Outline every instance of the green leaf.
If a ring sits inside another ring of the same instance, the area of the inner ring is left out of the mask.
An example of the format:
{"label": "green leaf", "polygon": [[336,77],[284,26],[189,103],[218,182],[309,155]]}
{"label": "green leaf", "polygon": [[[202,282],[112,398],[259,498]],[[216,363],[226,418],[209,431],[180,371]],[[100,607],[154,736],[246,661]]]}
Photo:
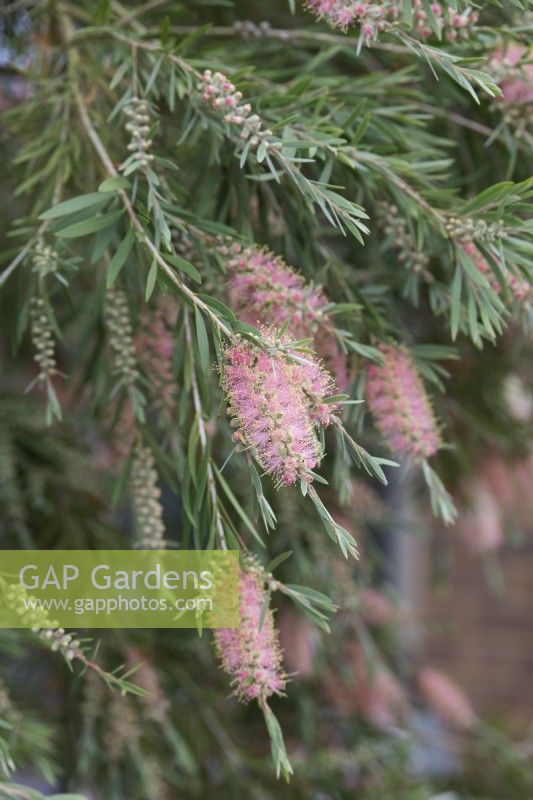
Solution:
{"label": "green leaf", "polygon": [[119,220],[124,214],[123,210],[113,212],[92,218],[69,226],[58,232],[58,236],[62,238],[75,238],[88,235],[105,228],[109,227]]}
{"label": "green leaf", "polygon": [[271,561],[266,568],[266,573],[271,573],[279,566],[285,561],[293,554],[293,550],[289,550],[284,552],[280,554]]}
{"label": "green leaf", "polygon": [[264,547],[264,543],[253,524],[233,493],[231,489],[214,463],[213,465],[213,469],[218,480],[229,501],[247,528],[257,541]]}
{"label": "green leaf", "polygon": [[165,254],[165,260],[191,277],[195,282],[199,283],[203,282],[201,276],[197,269],[189,262],[179,256],[172,254]]}
{"label": "green leaf", "polygon": [[119,246],[109,266],[107,274],[106,285],[109,289],[113,284],[118,276],[132,248],[135,238],[134,232],[131,228]]}
{"label": "green leaf", "polygon": [[462,269],[457,265],[452,283],[451,298],[451,316],[450,320],[452,340],[456,339],[458,333],[460,320],[461,308],[462,276]]}
{"label": "green leaf", "polygon": [[210,363],[209,342],[205,325],[202,315],[198,308],[195,308],[195,322],[197,337],[198,348],[201,366],[204,373],[208,373],[210,368]]}
{"label": "green leaf", "polygon": [[49,209],[38,217],[43,220],[55,219],[86,209],[93,207],[95,209],[104,205],[114,196],[112,193],[106,193],[95,192],[82,195],[63,202]]}
{"label": "green leaf", "polygon": [[230,322],[235,322],[236,320],[235,314],[226,305],[216,298],[203,293],[197,293],[197,296],[202,300],[211,308],[218,312],[225,319]]}
{"label": "green leaf", "polygon": [[158,265],[155,259],[152,262],[147,278],[145,297],[147,303],[152,294],[157,280],[158,272]]}
{"label": "green leaf", "polygon": [[98,188],[98,192],[107,192],[114,193],[121,189],[126,189],[130,187],[130,182],[125,178],[121,176],[116,176],[118,177],[107,178],[100,184]]}
{"label": "green leaf", "polygon": [[277,778],[282,774],[288,782],[293,770],[287,755],[282,731],[280,725],[267,703],[263,701],[261,705],[264,715],[270,739],[272,756],[274,762]]}

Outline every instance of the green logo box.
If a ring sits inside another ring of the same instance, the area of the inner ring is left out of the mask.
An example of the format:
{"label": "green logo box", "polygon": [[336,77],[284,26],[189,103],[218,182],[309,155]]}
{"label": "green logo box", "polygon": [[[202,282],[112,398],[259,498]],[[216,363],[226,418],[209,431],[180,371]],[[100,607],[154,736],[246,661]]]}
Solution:
{"label": "green logo box", "polygon": [[196,628],[234,628],[239,626],[239,551],[103,550],[2,550],[0,554],[0,628],[7,628]]}

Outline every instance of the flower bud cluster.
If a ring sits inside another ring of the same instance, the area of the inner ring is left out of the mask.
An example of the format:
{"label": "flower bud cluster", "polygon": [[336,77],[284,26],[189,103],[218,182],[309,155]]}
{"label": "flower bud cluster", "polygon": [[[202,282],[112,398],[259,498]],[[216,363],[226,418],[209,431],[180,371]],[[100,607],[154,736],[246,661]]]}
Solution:
{"label": "flower bud cluster", "polygon": [[135,445],[131,476],[132,497],[137,529],[137,535],[136,546],[141,549],[165,549],[163,515],[163,510],[160,500],[161,492],[158,486],[158,477],[152,452],[147,446],[140,442]]}
{"label": "flower bud cluster", "polygon": [[488,242],[494,242],[505,237],[505,227],[502,221],[488,223],[484,220],[470,217],[461,218],[453,216],[449,216],[447,220],[445,227],[451,239],[468,241],[473,240]]}
{"label": "flower bud cluster", "polygon": [[[233,23],[233,29],[235,33],[240,35],[243,39],[248,40],[267,38],[272,34],[271,24],[267,21],[261,21],[260,23],[256,23],[250,20],[238,20]],[[279,37],[279,32],[277,32],[275,36]],[[286,32],[288,38],[290,33]]]}
{"label": "flower bud cluster", "polygon": [[149,152],[153,140],[149,138],[150,128],[150,120],[148,102],[139,98],[134,95],[124,109],[124,113],[129,119],[125,126],[126,131],[130,134],[130,142],[127,147],[128,151],[134,155],[136,163],[142,167],[146,167],[154,159],[154,155]]}
{"label": "flower bud cluster", "polygon": [[58,373],[55,352],[55,344],[53,330],[46,308],[45,301],[40,297],[32,298],[30,314],[31,322],[31,336],[34,349],[34,359],[39,368],[39,373],[38,378],[40,382],[44,383],[49,381],[53,375]]}
{"label": "flower bud cluster", "polygon": [[281,148],[281,142],[273,139],[272,131],[264,128],[261,118],[252,112],[251,104],[242,102],[243,96],[223,73],[217,72],[213,73],[209,70],[205,70],[202,77],[203,83],[198,87],[202,92],[204,101],[209,102],[213,109],[224,114],[224,122],[230,125],[235,125],[240,129],[239,138],[245,141],[249,141],[252,148],[256,149],[262,141],[266,144],[267,150]]}
{"label": "flower bud cluster", "polygon": [[238,629],[220,629],[215,631],[215,644],[222,668],[232,679],[233,690],[238,699],[246,703],[254,699],[264,700],[274,694],[282,694],[285,688],[287,679],[282,666],[282,655],[279,643],[278,633],[275,627],[273,611],[264,605],[268,602],[261,569],[248,566],[240,572],[239,585],[239,601],[240,623]]}
{"label": "flower bud cluster", "polygon": [[406,220],[400,216],[398,207],[394,204],[382,203],[379,209],[380,216],[383,220],[384,231],[392,240],[392,245],[397,252],[398,260],[414,273],[421,276],[428,283],[433,281],[433,276],[428,269],[429,257],[426,253],[417,248],[413,235],[408,229]]}
{"label": "flower bud cluster", "polygon": [[39,636],[50,648],[54,652],[59,652],[66,660],[71,661],[80,655],[80,642],[71,634],[65,632],[63,628],[45,629],[39,632]]}
{"label": "flower bud cluster", "polygon": [[531,132],[533,128],[533,104],[530,103],[524,104],[509,106],[504,109],[502,116],[506,124],[513,129],[513,134],[517,139],[521,139],[527,136],[531,136]]}
{"label": "flower bud cluster", "polygon": [[40,277],[44,277],[47,275],[57,273],[59,264],[59,257],[57,252],[49,245],[45,245],[41,239],[37,243],[33,251],[33,269]]}
{"label": "flower bud cluster", "polygon": [[[280,327],[288,323],[288,330],[295,339],[313,338],[314,349],[321,358],[341,389],[345,389],[349,382],[346,356],[338,345],[332,320],[326,311],[329,301],[321,287],[306,283],[300,275],[269,251],[252,246],[246,247],[236,243],[220,245],[219,252],[222,256],[229,276],[228,287],[230,305],[243,320],[255,325],[259,323]],[[330,390],[323,393],[332,395],[334,387],[329,386]]]}
{"label": "flower bud cluster", "polygon": [[109,334],[109,339],[114,361],[113,368],[121,383],[127,387],[132,387],[139,380],[139,372],[137,367],[132,327],[127,299],[123,291],[112,288],[107,294],[105,308],[105,319]]}
{"label": "flower bud cluster", "polygon": [[29,596],[24,587],[19,584],[10,584],[6,591],[6,599],[7,605],[11,607],[20,618],[22,623],[34,632],[38,632],[40,629],[52,627],[56,624],[54,620],[49,619],[46,615],[44,611],[36,606],[32,608],[30,603],[28,603]]}
{"label": "flower bud cluster", "polygon": [[[431,10],[437,22],[440,35],[452,43],[460,38],[464,39],[470,36],[479,18],[479,13],[471,9],[459,12],[438,2],[431,2]],[[422,0],[413,0],[413,14],[416,33],[422,38],[430,38],[435,34],[430,24],[429,17]],[[391,3],[396,19],[401,15],[401,3]]]}

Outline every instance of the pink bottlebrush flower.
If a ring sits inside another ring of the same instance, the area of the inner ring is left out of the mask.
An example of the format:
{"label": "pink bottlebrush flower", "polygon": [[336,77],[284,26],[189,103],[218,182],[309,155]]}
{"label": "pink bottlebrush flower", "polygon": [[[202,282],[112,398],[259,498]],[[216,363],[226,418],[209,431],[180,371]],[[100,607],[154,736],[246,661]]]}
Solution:
{"label": "pink bottlebrush flower", "polygon": [[[232,439],[243,447],[250,450],[260,465],[280,485],[291,485],[301,478],[309,479],[309,473],[317,464],[320,458],[320,446],[314,430],[307,399],[300,386],[295,380],[295,369],[286,357],[280,353],[270,354],[247,342],[240,342],[226,348],[223,385],[229,401],[228,412],[236,429]],[[273,334],[265,330],[263,334],[266,339]]]}
{"label": "pink bottlebrush flower", "polygon": [[[493,277],[494,274],[489,264],[481,252],[473,242],[467,242],[463,244],[463,250],[470,258],[480,272],[486,276],[495,292],[499,294],[501,291],[501,286]],[[517,278],[505,268],[502,269],[508,287],[517,302],[526,302],[530,300],[533,294],[533,286],[528,282]]]}
{"label": "pink bottlebrush flower", "polygon": [[477,719],[476,715],[469,700],[459,687],[447,676],[436,669],[425,667],[419,671],[417,678],[418,687],[428,707],[452,727],[461,730],[467,730],[473,727]]}
{"label": "pink bottlebrush flower", "polygon": [[240,626],[236,629],[220,629],[215,631],[216,648],[223,670],[231,676],[233,689],[236,696],[245,703],[255,699],[263,700],[274,694],[282,694],[285,688],[287,679],[282,667],[282,657],[272,609],[264,610],[266,595],[260,571],[252,569],[241,571],[239,582],[239,598]]}
{"label": "pink bottlebrush flower", "polygon": [[522,105],[533,101],[533,64],[531,60],[532,52],[527,47],[516,42],[509,42],[505,48],[501,47],[495,51],[490,60],[489,65],[502,91],[502,95],[498,100],[502,103],[508,105]]}
{"label": "pink bottlebrush flower", "polygon": [[324,310],[329,302],[321,287],[306,284],[302,277],[272,253],[253,247],[242,248],[239,244],[221,248],[229,277],[228,285],[230,304],[244,321],[254,324],[261,323],[278,327],[289,322],[289,332],[297,339],[313,337],[316,353],[323,359],[327,368],[335,377],[339,387],[344,390],[349,382],[346,356],[340,348],[336,339],[334,325],[329,315]]}
{"label": "pink bottlebrush flower", "polygon": [[135,340],[135,347],[139,363],[143,368],[157,401],[166,412],[172,413],[177,397],[177,389],[172,366],[172,358],[174,347],[174,331],[177,319],[177,306],[169,297],[159,296],[154,307],[147,307],[141,317],[139,328]]}
{"label": "pink bottlebrush flower", "polygon": [[[401,4],[388,0],[381,2],[366,0],[359,2],[352,0],[307,0],[307,6],[319,19],[323,19],[331,26],[345,31],[356,25],[360,26],[361,36],[367,43],[375,39],[380,31],[398,20],[402,14]],[[459,37],[464,38],[470,34],[478,19],[478,13],[469,9],[460,14],[447,9],[447,14],[441,3],[435,2],[431,4],[431,9],[437,21],[440,34],[445,36],[449,41],[454,41]],[[422,38],[428,38],[435,34],[429,22],[429,18],[421,0],[414,0],[413,29]]]}
{"label": "pink bottlebrush flower", "polygon": [[427,459],[438,450],[441,440],[434,414],[430,402],[418,373],[407,351],[403,347],[381,344],[379,348],[384,358],[383,365],[371,365],[368,371],[367,384],[367,394],[368,404],[378,428],[393,452],[419,459]]}
{"label": "pink bottlebrush flower", "polygon": [[378,667],[375,675],[369,676],[366,685],[360,687],[360,695],[361,713],[364,718],[379,728],[387,728],[397,724],[405,712],[407,706],[404,689],[390,671],[382,667]]}

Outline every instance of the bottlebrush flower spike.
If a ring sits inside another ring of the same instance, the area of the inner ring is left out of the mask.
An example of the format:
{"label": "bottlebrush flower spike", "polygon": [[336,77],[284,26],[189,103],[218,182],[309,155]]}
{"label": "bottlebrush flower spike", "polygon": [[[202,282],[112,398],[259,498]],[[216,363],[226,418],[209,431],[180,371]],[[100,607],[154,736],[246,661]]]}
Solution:
{"label": "bottlebrush flower spike", "polygon": [[282,667],[282,655],[272,610],[268,607],[265,614],[266,594],[260,570],[249,568],[241,571],[239,581],[239,596],[240,626],[236,629],[220,629],[215,632],[216,648],[223,670],[231,676],[234,693],[242,701],[246,703],[254,699],[265,700],[273,694],[282,694],[286,686],[287,678]]}
{"label": "bottlebrush flower spike", "polygon": [[[260,465],[280,485],[291,485],[302,477],[309,479],[309,473],[317,464],[321,455],[319,443],[314,431],[307,400],[295,376],[299,374],[284,355],[279,353],[268,353],[248,342],[239,342],[228,347],[225,353],[225,367],[222,383],[229,401],[228,412],[236,429],[232,439],[246,449],[250,449]],[[263,330],[265,341],[273,340],[273,332]]]}
{"label": "bottlebrush flower spike", "polygon": [[370,410],[381,433],[392,451],[418,459],[427,459],[437,451],[441,441],[434,414],[429,400],[415,366],[406,350],[402,347],[381,344],[379,348],[384,358],[383,365],[371,365],[368,371],[367,384],[367,397]]}
{"label": "bottlebrush flower spike", "polygon": [[[399,20],[402,14],[402,4],[391,0],[383,2],[374,2],[374,0],[362,0],[358,2],[351,0],[307,0],[306,6],[319,18],[324,19],[331,26],[345,31],[359,25],[361,38],[368,43],[376,39],[379,32],[385,30]],[[436,20],[440,34],[450,41],[454,41],[459,37],[464,38],[469,35],[478,18],[478,13],[469,9],[460,14],[437,2],[431,2],[431,10]],[[429,22],[429,16],[424,7],[422,0],[413,0],[413,31],[423,39],[436,35]]]}
{"label": "bottlebrush flower spike", "polygon": [[161,492],[158,486],[158,478],[153,455],[149,448],[139,441],[135,448],[131,471],[132,496],[137,530],[137,537],[136,546],[142,549],[165,549],[165,530],[163,520],[163,509],[160,498]]}
{"label": "bottlebrush flower spike", "polygon": [[324,310],[329,301],[321,288],[309,284],[280,258],[268,251],[253,247],[244,247],[236,243],[220,247],[219,251],[224,258],[229,277],[228,282],[230,305],[244,321],[256,325],[258,322],[279,327],[288,322],[288,330],[297,339],[312,337],[316,351],[335,378],[340,389],[345,389],[349,382],[346,357],[338,345],[332,320]]}
{"label": "bottlebrush flower spike", "polygon": [[438,670],[427,667],[420,670],[417,680],[420,691],[429,708],[437,714],[451,726],[460,730],[467,730],[472,728],[477,718],[468,698],[450,678]]}

